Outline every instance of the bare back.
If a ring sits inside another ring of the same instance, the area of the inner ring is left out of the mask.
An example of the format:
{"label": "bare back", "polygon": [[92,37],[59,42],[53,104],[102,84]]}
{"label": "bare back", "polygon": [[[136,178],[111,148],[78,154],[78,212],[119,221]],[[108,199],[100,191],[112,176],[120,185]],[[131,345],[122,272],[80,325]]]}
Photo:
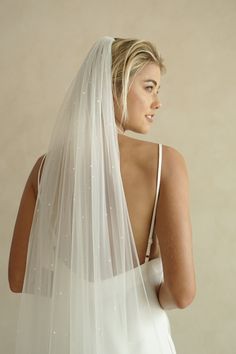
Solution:
{"label": "bare back", "polygon": [[[157,215],[154,225],[153,240],[148,259],[160,257],[160,250],[163,266],[166,286],[162,287],[161,300],[165,307],[185,307],[191,302],[195,292],[195,281],[192,251],[191,225],[189,212],[188,179],[185,162],[181,154],[173,148],[163,145],[163,156],[161,168],[160,190],[158,196],[158,202],[156,211]],[[138,140],[122,135],[118,135],[120,154],[120,167],[129,215],[140,264],[145,262],[148,239],[152,232],[151,226],[152,216],[155,216],[154,209],[156,193],[159,153],[158,144]],[[14,231],[9,260],[9,283],[12,291],[21,293],[25,273],[27,250],[34,209],[38,190],[38,181],[43,169],[43,156],[41,156],[34,165],[26,184],[21,200]],[[158,242],[156,237],[158,233]]]}
{"label": "bare back", "polygon": [[[156,193],[156,185],[158,168],[158,144],[143,141],[125,136],[119,136],[120,160],[121,173],[128,209],[136,246],[141,265],[144,262],[150,228]],[[160,254],[156,236],[153,237],[153,241],[150,255],[150,259],[157,258]],[[154,234],[156,234],[156,230],[154,230]]]}
{"label": "bare back", "polygon": [[[151,223],[151,220],[154,206],[156,191],[156,185],[158,166],[158,144],[143,141],[131,138],[124,135],[118,135],[118,139],[120,152],[120,164],[122,180],[127,203],[128,210],[140,264],[144,263]],[[156,237],[153,237],[153,241],[150,254],[150,260],[159,256],[159,249]],[[38,178],[34,178],[33,182],[34,188],[37,194]],[[33,175],[38,176],[40,164],[37,165],[38,171]],[[43,169],[43,165],[40,174],[41,175]],[[156,234],[155,229],[153,234]]]}

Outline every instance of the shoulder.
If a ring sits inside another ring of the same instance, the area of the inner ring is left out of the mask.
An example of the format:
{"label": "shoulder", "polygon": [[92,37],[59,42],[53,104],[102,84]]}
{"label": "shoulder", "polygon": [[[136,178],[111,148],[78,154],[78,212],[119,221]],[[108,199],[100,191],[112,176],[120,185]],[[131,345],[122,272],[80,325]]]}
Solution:
{"label": "shoulder", "polygon": [[[38,177],[39,177],[41,177],[43,166],[46,155],[47,154],[44,154],[37,158],[29,176],[30,182],[34,190],[35,195],[37,196],[38,190]],[[39,176],[39,172],[40,172],[40,176]],[[41,172],[40,170],[41,168]]]}
{"label": "shoulder", "polygon": [[169,179],[175,177],[175,178],[180,175],[185,176],[187,179],[187,165],[184,156],[176,149],[172,147],[165,145],[163,145],[162,150],[163,151],[162,156],[162,178],[165,179]]}
{"label": "shoulder", "polygon": [[162,194],[162,205],[167,203],[171,203],[179,206],[182,202],[186,207],[189,202],[189,180],[186,162],[183,156],[179,151],[174,148],[163,145],[163,155],[161,175],[160,194]]}
{"label": "shoulder", "polygon": [[162,172],[163,178],[167,174],[173,173],[179,171],[186,171],[186,163],[183,154],[173,147],[155,142],[137,140],[137,139],[133,141],[134,150],[139,160],[144,162],[147,166],[149,165],[156,165],[159,159],[160,145],[162,146]]}
{"label": "shoulder", "polygon": [[127,137],[127,146],[129,147],[129,151],[133,151],[133,156],[138,158],[138,160],[146,162],[146,163],[152,160],[157,158],[158,146],[159,144],[149,141],[137,139],[129,137]]}

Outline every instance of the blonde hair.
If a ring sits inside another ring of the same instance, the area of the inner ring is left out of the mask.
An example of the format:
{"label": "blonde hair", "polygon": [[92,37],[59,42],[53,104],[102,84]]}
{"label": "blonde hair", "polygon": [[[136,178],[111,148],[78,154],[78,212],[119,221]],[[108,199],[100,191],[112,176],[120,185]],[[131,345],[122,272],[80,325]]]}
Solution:
{"label": "blonde hair", "polygon": [[128,114],[127,109],[127,98],[128,92],[135,74],[137,74],[146,64],[150,63],[154,63],[158,65],[162,74],[166,72],[166,68],[163,62],[163,58],[160,56],[155,47],[151,42],[143,40],[134,39],[126,38],[128,39],[116,38],[112,44],[112,85],[113,97],[115,102],[122,111],[121,125],[123,126],[127,119]]}

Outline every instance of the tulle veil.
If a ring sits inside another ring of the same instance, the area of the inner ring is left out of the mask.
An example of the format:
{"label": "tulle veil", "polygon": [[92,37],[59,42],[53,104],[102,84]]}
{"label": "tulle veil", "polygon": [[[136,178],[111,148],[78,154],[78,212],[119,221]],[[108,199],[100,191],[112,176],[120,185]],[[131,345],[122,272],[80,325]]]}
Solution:
{"label": "tulle veil", "polygon": [[[120,171],[120,159],[116,125],[114,115],[111,69],[111,48],[114,38],[106,36],[98,40],[90,50],[70,86],[59,112],[46,156],[31,229],[23,291],[21,295],[16,345],[16,354],[103,354],[108,352],[107,347],[118,332],[122,354],[129,354],[128,347],[138,332],[142,340],[143,325],[140,313],[146,306],[148,314],[149,305],[130,222]],[[136,327],[134,334],[132,325],[135,321]]]}

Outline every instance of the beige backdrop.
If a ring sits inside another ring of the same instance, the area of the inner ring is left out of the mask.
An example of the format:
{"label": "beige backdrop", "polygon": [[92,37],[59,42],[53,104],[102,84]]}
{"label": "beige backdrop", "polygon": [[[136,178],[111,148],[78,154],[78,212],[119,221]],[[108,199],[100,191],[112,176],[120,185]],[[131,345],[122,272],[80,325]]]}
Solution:
{"label": "beige backdrop", "polygon": [[104,35],[142,38],[154,41],[163,56],[168,70],[161,83],[161,96],[163,107],[159,112],[159,118],[149,135],[137,137],[173,146],[183,153],[188,165],[191,184],[191,202],[195,258],[198,290],[196,299],[190,307],[184,310],[168,311],[178,354],[236,354],[236,342],[235,338],[236,322],[235,293],[236,287],[235,236],[235,139],[235,94],[236,80],[235,76],[236,48],[236,0],[182,0],[178,1],[138,0],[101,1],[51,0],[32,1],[28,0],[0,0],[0,40],[1,52],[0,59],[1,71],[0,90],[1,104],[0,108],[1,186],[1,253],[0,257],[1,267],[0,282],[1,300],[0,339],[1,353],[13,354],[19,296],[10,292],[8,288],[7,271],[9,251],[14,224],[21,194],[28,175],[38,156],[46,151],[53,123],[67,87],[74,76],[81,62],[96,39]]}

